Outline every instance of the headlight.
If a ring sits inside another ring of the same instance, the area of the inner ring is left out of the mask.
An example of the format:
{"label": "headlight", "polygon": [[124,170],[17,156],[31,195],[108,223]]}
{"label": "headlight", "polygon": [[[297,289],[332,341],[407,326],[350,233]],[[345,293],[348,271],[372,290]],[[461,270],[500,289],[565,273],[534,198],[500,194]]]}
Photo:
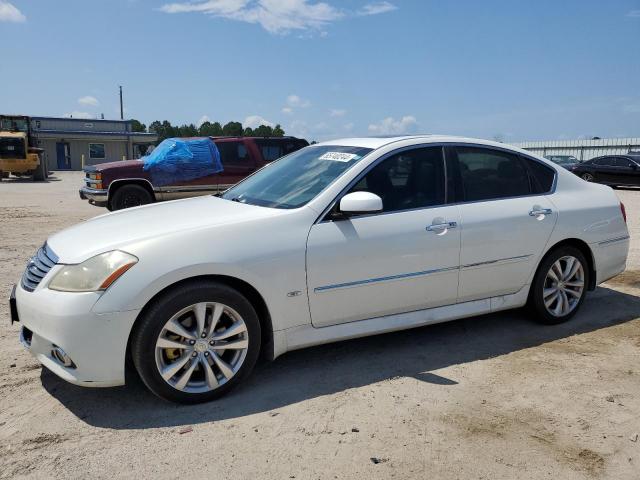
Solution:
{"label": "headlight", "polygon": [[139,260],[136,257],[127,253],[115,250],[95,256],[79,264],[71,265],[65,265],[53,278],[49,283],[48,288],[54,290],[70,292],[87,292],[105,290]]}

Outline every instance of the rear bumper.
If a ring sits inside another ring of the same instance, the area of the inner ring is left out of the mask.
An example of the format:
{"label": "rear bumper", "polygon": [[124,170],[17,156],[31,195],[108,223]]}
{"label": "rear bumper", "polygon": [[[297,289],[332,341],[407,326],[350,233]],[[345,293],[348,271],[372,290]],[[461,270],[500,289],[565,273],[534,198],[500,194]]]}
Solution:
{"label": "rear bumper", "polygon": [[[16,303],[21,331],[20,340],[23,345],[41,364],[66,381],[80,386],[101,387],[121,385],[125,383],[125,360],[128,337],[139,311],[129,311],[98,314],[91,310],[100,297],[99,293],[72,293],[58,292],[40,287],[33,292],[27,292],[20,286],[16,287]],[[70,368],[65,366],[51,353],[55,347],[62,348],[74,363]]]}
{"label": "rear bumper", "polygon": [[108,199],[108,190],[103,190],[95,189],[85,186],[80,189],[79,192],[80,198],[84,200],[88,200],[92,204],[99,206],[106,206]]}

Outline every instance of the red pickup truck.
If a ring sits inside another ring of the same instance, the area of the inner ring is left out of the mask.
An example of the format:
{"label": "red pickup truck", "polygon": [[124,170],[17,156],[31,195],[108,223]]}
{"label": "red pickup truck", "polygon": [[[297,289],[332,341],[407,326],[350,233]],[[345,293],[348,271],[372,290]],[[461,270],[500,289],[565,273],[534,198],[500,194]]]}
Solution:
{"label": "red pickup truck", "polygon": [[202,177],[192,180],[164,186],[153,185],[150,172],[143,170],[144,160],[131,160],[103,163],[85,168],[85,186],[80,189],[80,197],[97,206],[105,206],[112,211],[164,200],[170,200],[200,195],[220,193],[270,162],[309,145],[306,140],[293,137],[211,137],[219,151],[224,170],[219,173]]}

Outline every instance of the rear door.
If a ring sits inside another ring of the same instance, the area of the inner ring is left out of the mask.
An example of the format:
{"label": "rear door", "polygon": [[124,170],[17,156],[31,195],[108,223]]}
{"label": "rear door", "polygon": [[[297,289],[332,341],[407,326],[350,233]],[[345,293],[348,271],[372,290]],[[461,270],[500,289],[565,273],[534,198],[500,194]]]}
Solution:
{"label": "rear door", "polygon": [[487,147],[465,146],[448,149],[447,160],[453,162],[457,183],[456,194],[459,202],[461,226],[461,246],[458,303],[515,293],[525,285],[531,273],[536,266],[555,225],[558,213],[546,195],[553,187],[555,171],[542,163],[505,151]]}
{"label": "rear door", "polygon": [[250,150],[249,146],[245,140],[228,140],[220,139],[215,141],[217,147],[220,153],[223,170],[218,177],[218,190],[221,192],[231,187],[255,171],[257,166],[256,161]]}

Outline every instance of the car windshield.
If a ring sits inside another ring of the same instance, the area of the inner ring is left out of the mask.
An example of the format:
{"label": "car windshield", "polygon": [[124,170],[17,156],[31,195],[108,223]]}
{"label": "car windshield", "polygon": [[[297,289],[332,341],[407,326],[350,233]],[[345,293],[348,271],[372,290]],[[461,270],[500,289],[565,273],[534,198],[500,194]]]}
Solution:
{"label": "car windshield", "polygon": [[344,146],[310,146],[297,151],[274,162],[225,192],[222,198],[243,203],[275,208],[289,209],[301,207],[314,198],[331,183],[359,161],[373,149],[368,148]]}

